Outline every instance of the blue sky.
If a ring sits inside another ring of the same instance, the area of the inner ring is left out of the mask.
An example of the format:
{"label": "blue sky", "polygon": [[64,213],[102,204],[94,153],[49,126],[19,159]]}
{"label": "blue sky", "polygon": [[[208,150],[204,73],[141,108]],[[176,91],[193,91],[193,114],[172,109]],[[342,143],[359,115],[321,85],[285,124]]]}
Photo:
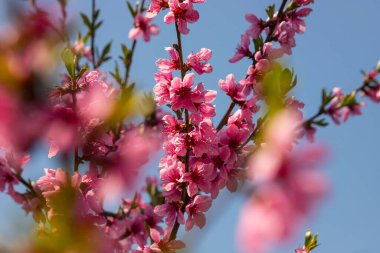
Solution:
{"label": "blue sky", "polygon": [[[378,133],[380,122],[380,106],[367,100],[367,104],[361,117],[352,118],[346,123],[340,126],[331,125],[318,131],[317,139],[329,145],[332,154],[324,168],[332,183],[331,194],[321,207],[288,245],[275,249],[273,253],[292,252],[295,247],[302,244],[304,231],[309,227],[320,233],[320,247],[314,252],[327,252],[366,253],[375,252],[379,236],[380,190],[380,168],[378,157],[380,137]],[[296,38],[297,46],[290,57],[285,60],[297,73],[299,82],[294,94],[306,104],[304,112],[310,116],[316,112],[320,102],[320,91],[322,87],[330,89],[338,85],[348,92],[361,84],[362,78],[360,70],[370,70],[380,58],[379,33],[378,25],[380,6],[380,0],[349,1],[345,0],[324,1],[316,0],[313,6],[314,11],[307,20],[307,32]],[[244,18],[244,13],[251,12],[264,17],[264,8],[275,0],[209,0],[204,4],[196,6],[201,16],[199,22],[190,26],[191,33],[183,38],[185,55],[206,46],[214,51],[212,61],[214,72],[210,75],[203,75],[197,80],[204,82],[208,89],[217,89],[218,80],[233,72],[239,78],[244,76],[249,62],[244,60],[236,64],[227,63],[248,24]],[[199,246],[190,248],[192,253],[218,252],[233,253],[237,252],[234,242],[235,225],[243,199],[240,195],[225,193],[215,203],[208,216],[209,226],[203,230],[194,229],[191,235]],[[164,25],[161,14],[155,21],[161,28],[160,36],[154,37],[150,43],[139,41],[132,71],[132,77],[144,90],[151,90],[154,84],[153,76],[157,69],[154,63],[157,58],[166,57],[165,46],[170,46],[176,39],[173,25]],[[113,53],[118,55],[118,44],[122,42],[129,44],[128,33],[132,25],[124,0],[103,1],[99,0],[99,6],[105,19],[104,27],[98,35],[98,41],[101,46],[112,39],[114,43]],[[3,207],[0,211],[0,238],[9,238],[15,223],[24,220],[22,211],[6,196],[2,194],[0,198]],[[54,161],[46,159],[45,153],[37,152],[32,160],[31,168],[35,171],[47,167],[55,167]],[[72,1],[71,8],[74,14],[80,10],[89,12],[90,0]],[[216,104],[219,117],[223,114],[230,101],[223,95],[219,95]],[[112,63],[105,67],[112,68]],[[18,216],[17,220],[9,218]]]}

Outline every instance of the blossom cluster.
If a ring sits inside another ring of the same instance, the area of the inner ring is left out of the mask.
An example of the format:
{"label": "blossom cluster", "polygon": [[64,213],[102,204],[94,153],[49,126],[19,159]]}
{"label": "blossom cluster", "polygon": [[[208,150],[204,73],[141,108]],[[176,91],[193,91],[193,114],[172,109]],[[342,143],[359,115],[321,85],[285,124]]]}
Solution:
{"label": "blossom cluster", "polygon": [[[190,33],[189,24],[197,23],[201,16],[195,8],[205,0],[151,0],[147,7],[144,0],[134,6],[127,2],[134,24],[128,34],[133,46],[121,45],[122,55],[118,58],[125,69],[121,71],[118,61],[110,75],[102,69],[103,63],[110,59],[111,42],[100,51],[95,45],[95,38],[102,21],[94,0],[90,17],[81,12],[82,19],[88,30],[86,35],[79,34],[74,43],[66,32],[66,1],[58,0],[62,20],[50,21],[49,16],[32,0],[33,15],[22,17],[12,37],[0,38],[0,64],[4,73],[0,77],[0,191],[6,193],[39,223],[36,243],[23,252],[94,252],[173,253],[185,247],[185,243],[177,239],[181,224],[187,232],[195,227],[202,228],[206,225],[206,214],[222,190],[237,191],[240,184],[247,200],[242,209],[237,231],[237,243],[242,252],[267,253],[272,246],[287,240],[293,235],[297,227],[309,217],[327,193],[329,186],[319,167],[325,156],[324,147],[308,143],[297,148],[297,144],[304,136],[314,142],[316,127],[329,124],[323,116],[328,116],[336,125],[361,112],[364,102],[358,102],[356,95],[360,94],[375,102],[380,102],[380,83],[376,78],[380,70],[379,66],[366,75],[362,86],[347,95],[339,87],[330,92],[322,91],[322,103],[317,113],[307,120],[303,113],[304,103],[290,94],[298,83],[294,72],[280,64],[279,59],[286,55],[291,55],[296,43],[296,35],[306,32],[305,20],[312,11],[313,0],[283,0],[277,11],[274,5],[267,8],[267,18],[262,19],[250,13],[245,16],[248,24],[234,55],[229,61],[233,64],[247,57],[249,63],[243,72],[243,79],[232,73],[219,80],[218,87],[230,105],[219,122],[214,103],[218,93],[199,80],[205,75],[213,72],[211,49],[204,48],[185,54],[182,37]],[[164,11],[164,23],[173,25],[177,40],[169,47],[164,47],[169,57],[156,60],[158,70],[154,77],[153,93],[143,96],[135,91],[134,84],[129,79],[135,49],[140,37],[146,42],[159,33],[159,27],[151,22]],[[41,143],[48,146],[47,158],[63,161],[59,169],[44,168],[44,174],[34,181],[25,179],[23,173],[30,159],[28,152]],[[52,88],[45,76],[55,59],[50,52],[63,42],[67,46],[61,54],[66,72],[61,75],[59,84]],[[163,154],[158,163],[158,177],[148,177],[142,189],[137,188],[138,176],[151,159],[151,155],[162,148]],[[307,232],[304,247],[296,249],[296,253],[308,253],[317,246],[317,237]],[[132,197],[122,197],[115,212],[105,204],[110,196],[120,196],[126,192],[136,192]]]}

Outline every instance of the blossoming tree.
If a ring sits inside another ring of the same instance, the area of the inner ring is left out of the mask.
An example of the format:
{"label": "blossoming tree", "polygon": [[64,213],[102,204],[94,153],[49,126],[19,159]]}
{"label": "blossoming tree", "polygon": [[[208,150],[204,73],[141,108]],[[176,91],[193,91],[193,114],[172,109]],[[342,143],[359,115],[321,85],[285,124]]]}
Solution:
{"label": "blossoming tree", "polygon": [[[247,25],[242,32],[236,51],[231,53],[230,63],[246,60],[247,66],[238,73],[232,73],[220,78],[218,91],[212,90],[202,80],[202,76],[212,74],[212,48],[193,48],[191,52],[185,52],[184,36],[191,36],[192,24],[198,22],[202,15],[197,9],[199,5],[206,4],[204,0],[144,0],[135,4],[127,1],[128,10],[134,24],[129,33],[129,43],[121,45],[121,56],[118,57],[113,71],[104,71],[104,64],[114,58],[110,53],[112,42],[103,46],[97,45],[96,36],[103,23],[101,13],[94,0],[89,13],[81,13],[81,19],[86,29],[73,38],[67,16],[67,0],[57,0],[60,13],[53,13],[48,7],[31,0],[27,10],[18,11],[19,19],[8,28],[10,32],[0,39],[0,148],[0,191],[6,193],[36,221],[35,235],[26,246],[8,251],[21,252],[130,252],[139,253],[176,252],[186,247],[178,234],[182,226],[185,231],[206,226],[206,214],[222,190],[245,192],[246,200],[241,212],[236,237],[241,252],[266,253],[273,246],[289,239],[301,223],[307,219],[328,191],[328,183],[319,166],[327,153],[314,136],[319,127],[325,127],[331,122],[338,125],[361,113],[365,98],[375,103],[380,102],[380,84],[376,78],[380,70],[379,65],[365,73],[363,82],[354,90],[347,93],[337,87],[331,91],[322,90],[320,106],[310,118],[304,117],[303,111],[304,103],[291,95],[294,88],[299,85],[294,71],[281,64],[281,58],[292,53],[296,45],[296,39],[306,31],[305,21],[312,11],[313,0],[281,0],[267,8],[265,18],[251,13],[246,14]],[[130,78],[135,51],[140,41],[148,42],[159,33],[159,26],[155,24],[159,13],[164,13],[164,24],[171,28],[177,39],[165,48],[167,58],[156,60],[157,72],[152,79],[152,93],[139,93]],[[49,158],[60,157],[61,168],[39,168],[42,175],[35,181],[27,179],[23,173],[25,164],[31,159],[27,152],[47,144]],[[141,177],[144,166],[160,151],[162,156],[157,164],[158,176]],[[298,253],[308,253],[318,247],[317,236],[307,231],[303,247],[294,250]],[[103,203],[111,195],[134,191],[133,198],[121,198],[117,208],[110,210]],[[219,92],[225,94],[228,99],[221,119],[217,121],[214,101]],[[58,57],[63,63],[60,85],[54,85],[50,78]],[[136,190],[137,180],[146,182],[141,189]]]}

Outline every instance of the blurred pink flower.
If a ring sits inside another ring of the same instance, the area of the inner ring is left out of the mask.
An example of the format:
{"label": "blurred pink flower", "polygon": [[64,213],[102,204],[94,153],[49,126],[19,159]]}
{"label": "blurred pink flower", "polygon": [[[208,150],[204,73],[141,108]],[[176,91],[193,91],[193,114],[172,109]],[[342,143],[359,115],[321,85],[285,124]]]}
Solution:
{"label": "blurred pink flower", "polygon": [[149,24],[151,20],[151,18],[150,18],[139,13],[139,14],[136,15],[135,20],[135,28],[132,28],[129,33],[129,39],[134,40],[135,40],[139,37],[142,36],[145,42],[149,42],[150,40],[151,35],[156,35],[159,33],[159,29],[156,25],[152,24]]}

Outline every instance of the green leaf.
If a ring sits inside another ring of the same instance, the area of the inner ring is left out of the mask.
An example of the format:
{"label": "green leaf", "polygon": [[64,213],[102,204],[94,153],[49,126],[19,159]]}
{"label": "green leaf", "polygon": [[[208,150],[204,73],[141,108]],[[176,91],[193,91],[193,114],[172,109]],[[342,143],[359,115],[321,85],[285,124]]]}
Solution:
{"label": "green leaf", "polygon": [[94,28],[96,31],[103,23],[103,21],[101,21],[97,23]]}
{"label": "green leaf", "polygon": [[122,84],[122,78],[120,74],[119,66],[116,60],[115,63],[115,68],[114,72],[111,72],[112,77],[113,77],[121,87]]}
{"label": "green leaf", "polygon": [[259,36],[259,37],[254,40],[253,40],[256,53],[258,51],[260,51],[260,50],[263,46],[263,40],[262,36]]}
{"label": "green leaf", "polygon": [[273,18],[275,11],[275,4],[268,6],[265,11],[266,11],[267,14],[269,18]]}
{"label": "green leaf", "polygon": [[95,20],[99,17],[100,11],[100,9],[97,9],[94,14],[94,18]]}
{"label": "green leaf", "polygon": [[356,100],[356,93],[355,91],[353,92],[352,93],[345,96],[342,101],[340,107],[347,107],[351,108],[357,106],[359,104]]}
{"label": "green leaf", "polygon": [[325,121],[325,119],[320,119],[322,120],[315,121],[312,123],[319,126],[324,127],[328,126],[328,122]]}
{"label": "green leaf", "polygon": [[318,234],[313,235],[311,232],[310,228],[306,233],[305,238],[305,240],[304,247],[310,251],[314,249],[318,246],[318,241],[317,243],[318,238]]}
{"label": "green leaf", "polygon": [[67,71],[71,79],[71,80],[75,80],[75,58],[71,50],[66,48],[67,49],[64,49],[61,56],[64,63]]}
{"label": "green leaf", "polygon": [[103,58],[107,56],[111,49],[112,45],[112,41],[110,41],[110,42],[106,44],[102,51],[101,56],[101,58]]}
{"label": "green leaf", "polygon": [[327,93],[325,89],[322,89],[322,107],[324,107],[329,104],[334,97],[334,95],[330,92],[331,93]]}
{"label": "green leaf", "polygon": [[127,5],[130,12],[133,18],[135,17],[137,13],[136,12],[133,7],[129,1],[127,1]]}
{"label": "green leaf", "polygon": [[121,45],[121,46],[123,54],[125,57],[127,55],[129,51],[126,45],[124,44]]}
{"label": "green leaf", "polygon": [[92,25],[90,20],[86,14],[82,13],[80,13],[82,19],[84,24],[90,29],[88,30],[92,30]]}
{"label": "green leaf", "polygon": [[280,83],[281,87],[280,87],[283,93],[285,94],[291,89],[292,85],[291,86],[292,80],[293,79],[292,72],[287,68],[282,71],[281,76]]}
{"label": "green leaf", "polygon": [[89,66],[87,65],[83,67],[82,67],[79,72],[78,74],[78,78],[81,78],[85,72],[89,69]]}
{"label": "green leaf", "polygon": [[297,85],[298,81],[298,78],[296,74],[293,81],[292,88],[293,88]]}

